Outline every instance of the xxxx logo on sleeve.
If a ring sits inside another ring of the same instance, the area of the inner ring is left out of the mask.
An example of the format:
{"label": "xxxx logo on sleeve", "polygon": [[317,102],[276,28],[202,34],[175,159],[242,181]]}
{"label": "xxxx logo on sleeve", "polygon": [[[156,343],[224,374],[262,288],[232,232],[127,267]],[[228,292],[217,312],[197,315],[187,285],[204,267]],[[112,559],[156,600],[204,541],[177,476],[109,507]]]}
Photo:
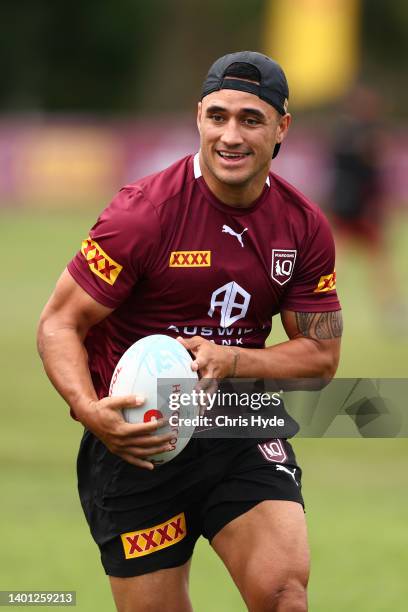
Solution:
{"label": "xxxx logo on sleeve", "polygon": [[321,277],[316,288],[315,288],[314,292],[318,293],[323,292],[327,292],[336,289],[336,273],[335,271],[332,273],[327,275],[321,276]]}
{"label": "xxxx logo on sleeve", "polygon": [[96,242],[89,237],[82,242],[81,251],[87,262],[91,271],[100,278],[111,285],[114,284],[123,267],[107,255]]}
{"label": "xxxx logo on sleeve", "polygon": [[122,542],[126,559],[136,558],[150,554],[177,543],[184,539],[187,535],[185,516],[183,512],[163,523],[137,531],[121,534]]}
{"label": "xxxx logo on sleeve", "polygon": [[211,251],[174,251],[170,253],[169,267],[211,267]]}

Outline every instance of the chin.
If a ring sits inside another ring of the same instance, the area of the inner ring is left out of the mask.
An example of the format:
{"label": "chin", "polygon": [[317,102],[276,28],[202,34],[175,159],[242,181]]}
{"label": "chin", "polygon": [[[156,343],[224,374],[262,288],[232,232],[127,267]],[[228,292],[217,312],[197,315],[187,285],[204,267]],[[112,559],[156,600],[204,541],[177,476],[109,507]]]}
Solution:
{"label": "chin", "polygon": [[227,184],[234,185],[238,185],[247,183],[254,175],[253,171],[247,168],[235,169],[228,169],[221,167],[215,162],[211,169],[214,176],[220,181]]}
{"label": "chin", "polygon": [[250,181],[250,177],[246,176],[239,175],[227,172],[222,172],[220,173],[216,173],[216,178],[224,184],[234,186],[244,186]]}
{"label": "chin", "polygon": [[214,174],[219,181],[225,184],[233,186],[234,185],[238,186],[242,185],[242,186],[246,185],[250,181],[253,176],[253,174],[246,172],[241,172],[224,170],[220,170],[216,169]]}

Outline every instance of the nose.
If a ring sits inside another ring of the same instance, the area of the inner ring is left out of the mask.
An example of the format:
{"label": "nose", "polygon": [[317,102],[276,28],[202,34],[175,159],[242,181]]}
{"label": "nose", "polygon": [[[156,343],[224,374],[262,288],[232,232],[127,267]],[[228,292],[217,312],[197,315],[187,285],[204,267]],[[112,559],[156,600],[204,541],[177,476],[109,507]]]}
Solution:
{"label": "nose", "polygon": [[223,144],[229,147],[235,147],[240,145],[244,142],[241,133],[239,123],[235,119],[231,118],[225,123],[223,132],[220,139]]}

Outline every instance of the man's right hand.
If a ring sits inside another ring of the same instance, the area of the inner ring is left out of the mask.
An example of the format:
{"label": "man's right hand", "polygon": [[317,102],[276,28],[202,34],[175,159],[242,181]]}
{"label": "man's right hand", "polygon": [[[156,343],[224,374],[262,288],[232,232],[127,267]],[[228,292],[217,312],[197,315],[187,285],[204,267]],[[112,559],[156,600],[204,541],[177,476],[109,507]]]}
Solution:
{"label": "man's right hand", "polygon": [[71,407],[79,421],[104,443],[110,451],[135,466],[147,469],[153,469],[154,465],[148,458],[157,453],[168,451],[174,448],[168,442],[174,438],[174,432],[167,432],[163,435],[156,435],[157,430],[167,423],[164,419],[137,424],[128,424],[121,413],[121,409],[141,407],[145,399],[136,396],[106,397],[98,401],[89,370],[88,355],[84,345],[84,340],[90,328],[105,319],[114,310],[97,302],[77,284],[66,269],[61,276],[53,293],[42,313],[38,333],[38,347],[47,373],[54,386]]}
{"label": "man's right hand", "polygon": [[109,451],[135,466],[147,469],[154,469],[154,464],[146,458],[158,453],[173,450],[174,446],[169,441],[174,438],[174,432],[169,432],[163,435],[153,435],[159,428],[166,424],[165,419],[153,420],[146,423],[132,424],[126,422],[120,410],[128,408],[137,408],[143,405],[144,401],[142,397],[132,395],[119,397],[106,397],[100,400],[92,400],[79,412],[75,411],[82,424],[105,444]]}

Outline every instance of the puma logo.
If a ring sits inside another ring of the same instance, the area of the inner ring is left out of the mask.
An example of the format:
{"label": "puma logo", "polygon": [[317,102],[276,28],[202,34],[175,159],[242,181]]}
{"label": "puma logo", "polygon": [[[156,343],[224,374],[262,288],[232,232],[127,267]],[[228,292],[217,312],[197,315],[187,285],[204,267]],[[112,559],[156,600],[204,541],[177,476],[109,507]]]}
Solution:
{"label": "puma logo", "polygon": [[296,472],[296,468],[293,469],[293,471],[282,465],[278,464],[276,466],[276,470],[279,471],[283,471],[289,474],[293,479],[297,486],[299,486],[298,482],[296,480],[295,476]]}
{"label": "puma logo", "polygon": [[236,237],[242,248],[243,247],[244,247],[242,236],[244,233],[249,228],[244,228],[244,230],[240,233],[235,232],[234,230],[227,225],[224,224],[222,230],[223,233],[226,233]]}

